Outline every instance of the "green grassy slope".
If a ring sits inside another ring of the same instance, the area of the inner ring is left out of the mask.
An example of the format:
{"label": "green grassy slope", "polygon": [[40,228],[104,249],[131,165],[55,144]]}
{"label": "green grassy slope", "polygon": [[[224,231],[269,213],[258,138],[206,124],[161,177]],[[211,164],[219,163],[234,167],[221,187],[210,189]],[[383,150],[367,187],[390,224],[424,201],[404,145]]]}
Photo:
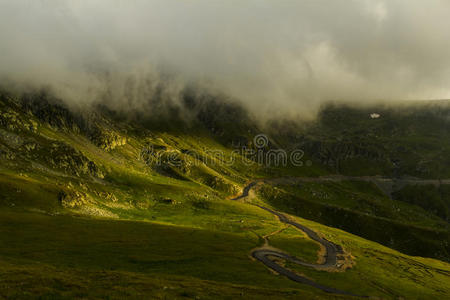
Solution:
{"label": "green grassy slope", "polygon": [[[231,232],[223,230],[184,226],[166,225],[153,222],[113,221],[107,219],[77,218],[65,216],[53,216],[4,210],[0,215],[1,226],[0,237],[3,246],[0,250],[3,283],[0,287],[0,295],[22,297],[27,295],[53,297],[65,296],[78,297],[102,297],[109,295],[116,297],[139,297],[151,295],[158,298],[171,297],[230,298],[240,296],[247,298],[260,298],[264,292],[275,298],[339,298],[293,282],[281,276],[275,276],[261,264],[249,258],[250,250],[262,243],[251,230],[243,226],[240,231]],[[324,234],[327,239],[342,244],[345,250],[351,252],[356,263],[353,268],[341,273],[332,273],[303,269],[299,271],[318,282],[356,293],[396,300],[400,296],[409,299],[443,298],[449,292],[450,265],[436,260],[407,256],[377,244],[335,229],[301,219],[302,223]],[[282,235],[276,245],[296,254],[299,244],[299,235]],[[311,256],[317,246],[303,242],[299,257],[307,251]],[[275,220],[259,210],[260,220],[270,223]],[[274,229],[269,225],[264,227],[265,234]],[[99,277],[99,284],[89,279]]]}
{"label": "green grassy slope", "polygon": [[303,183],[299,185],[280,185],[276,187],[264,186],[258,194],[277,209],[328,225],[339,228],[399,250],[412,255],[419,255],[439,258],[447,261],[450,250],[449,246],[450,234],[447,222],[417,206],[412,206],[400,201],[390,199],[379,192],[374,185],[363,182],[344,182],[335,183]]}
{"label": "green grassy slope", "polygon": [[[47,298],[71,297],[84,298],[237,298],[339,298],[293,282],[274,274],[249,256],[250,250],[263,244],[262,237],[285,228],[273,215],[249,204],[228,200],[253,178],[285,176],[318,176],[333,171],[317,163],[300,167],[258,165],[234,150],[237,143],[252,147],[252,137],[260,131],[240,108],[223,106],[216,103],[204,105],[191,104],[195,118],[188,122],[165,123],[136,116],[132,120],[104,108],[75,112],[45,95],[21,98],[2,93],[0,100],[0,296],[10,298],[42,297]],[[413,201],[388,199],[375,187],[356,182],[344,182],[340,184],[324,185],[309,184],[305,190],[283,185],[283,198],[264,195],[259,199],[274,207],[402,249],[402,238],[397,230],[411,232],[418,240],[411,243],[420,254],[449,259],[444,247],[437,247],[436,242],[449,240],[445,220]],[[355,256],[356,266],[344,273],[333,274],[308,270],[299,270],[309,277],[334,287],[356,293],[389,298],[400,296],[410,299],[433,297],[438,298],[448,293],[449,264],[435,260],[411,257],[337,229],[302,219],[302,223],[318,230],[331,240],[341,244]],[[268,237],[272,245],[310,261],[317,260],[318,246],[292,227]],[[288,144],[289,138],[288,134],[271,138],[269,148]],[[303,199],[305,215],[297,212],[297,199]],[[390,235],[392,242],[376,235]],[[303,159],[314,159],[311,153]],[[342,210],[348,214],[342,219]],[[431,232],[431,238],[425,238]]]}
{"label": "green grassy slope", "polygon": [[[351,175],[384,175],[393,177],[406,175],[424,178],[450,178],[450,112],[450,101],[436,101],[434,102],[419,102],[400,104],[389,106],[381,104],[368,107],[359,107],[340,105],[328,105],[320,113],[317,121],[301,126],[295,125],[287,126],[290,142],[298,145],[316,161],[328,167],[330,171]],[[378,113],[381,117],[374,119],[370,118],[371,113]]]}

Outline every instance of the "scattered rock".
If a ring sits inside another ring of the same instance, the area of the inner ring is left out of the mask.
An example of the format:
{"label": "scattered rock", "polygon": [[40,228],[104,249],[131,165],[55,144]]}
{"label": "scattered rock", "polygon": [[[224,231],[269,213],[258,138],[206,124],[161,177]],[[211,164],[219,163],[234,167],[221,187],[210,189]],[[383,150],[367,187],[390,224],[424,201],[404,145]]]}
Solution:
{"label": "scattered rock", "polygon": [[62,169],[66,172],[77,176],[84,175],[89,175],[100,178],[104,178],[104,174],[102,172],[94,162],[90,160],[79,151],[75,149],[69,145],[62,142],[53,142],[49,152],[45,157],[51,166],[58,169]]}
{"label": "scattered rock", "polygon": [[87,204],[87,203],[91,202],[91,200],[90,196],[83,192],[78,191],[71,189],[71,185],[68,185],[68,189],[60,192],[59,196],[59,200],[62,206],[66,208],[75,208],[80,207]]}
{"label": "scattered rock", "polygon": [[160,198],[156,200],[160,203],[174,205],[178,203],[176,200],[169,198]]}
{"label": "scattered rock", "polygon": [[102,198],[108,201],[113,202],[118,202],[118,200],[116,196],[113,193],[109,192],[95,192],[95,193],[97,196]]}
{"label": "scattered rock", "polygon": [[90,137],[94,144],[95,144],[102,149],[106,151],[110,151],[116,148],[117,147],[125,145],[127,143],[127,139],[116,132],[111,130],[102,129],[99,127],[97,127],[90,136]]}

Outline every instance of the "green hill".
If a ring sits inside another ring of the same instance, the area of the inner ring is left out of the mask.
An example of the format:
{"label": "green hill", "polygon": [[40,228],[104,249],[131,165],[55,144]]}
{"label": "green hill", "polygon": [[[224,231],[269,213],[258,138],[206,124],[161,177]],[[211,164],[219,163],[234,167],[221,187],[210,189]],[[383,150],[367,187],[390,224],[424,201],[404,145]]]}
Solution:
{"label": "green hill", "polygon": [[[71,108],[47,94],[15,95],[2,91],[0,100],[0,296],[7,298],[124,298],[288,298],[341,298],[275,275],[261,263],[250,258],[251,249],[261,246],[264,236],[271,235],[271,245],[313,262],[321,247],[304,235],[280,222],[269,213],[244,201],[230,201],[248,182],[256,178],[296,177],[298,182],[267,183],[260,188],[255,201],[287,213],[341,247],[353,257],[354,265],[345,271],[333,273],[292,266],[298,272],[320,283],[357,294],[390,299],[402,298],[413,299],[442,298],[449,294],[450,268],[448,213],[448,185],[441,183],[432,186],[407,184],[386,190],[362,177],[375,175],[412,180],[449,178],[449,107],[446,103],[417,108],[408,106],[404,109],[375,108],[326,107],[315,123],[279,122],[260,125],[239,105],[187,91],[181,110],[174,108],[151,114],[114,111],[102,105],[85,108]],[[266,158],[277,149],[284,149],[288,154],[298,149],[304,152],[295,164],[289,158],[285,164]],[[351,180],[327,182],[316,181],[302,182],[301,178],[320,178],[336,174],[354,176]],[[253,137],[266,132],[267,140],[261,147]],[[371,112],[380,113],[380,118],[370,119]]]}

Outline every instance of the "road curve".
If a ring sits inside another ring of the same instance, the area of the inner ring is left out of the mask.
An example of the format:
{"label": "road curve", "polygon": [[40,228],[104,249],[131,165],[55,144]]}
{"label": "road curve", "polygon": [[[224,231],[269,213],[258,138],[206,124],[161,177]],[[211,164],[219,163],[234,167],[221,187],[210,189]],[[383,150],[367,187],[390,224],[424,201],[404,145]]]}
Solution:
{"label": "road curve", "polygon": [[[254,258],[260,261],[273,270],[282,275],[296,282],[309,285],[328,293],[338,294],[359,297],[368,298],[365,296],[358,295],[322,285],[298,274],[280,265],[270,257],[280,258],[293,263],[307,267],[324,270],[328,269],[337,268],[337,254],[343,254],[343,248],[321,237],[315,232],[307,227],[295,222],[291,220],[283,214],[266,207],[254,204],[254,205],[271,213],[278,217],[280,222],[294,226],[305,233],[308,237],[322,245],[325,249],[325,261],[321,264],[315,264],[304,262],[295,257],[282,252],[277,251],[263,247],[253,250],[251,254]],[[259,181],[253,181],[244,187],[242,194],[232,199],[233,200],[239,200],[248,196],[251,189],[257,185]]]}

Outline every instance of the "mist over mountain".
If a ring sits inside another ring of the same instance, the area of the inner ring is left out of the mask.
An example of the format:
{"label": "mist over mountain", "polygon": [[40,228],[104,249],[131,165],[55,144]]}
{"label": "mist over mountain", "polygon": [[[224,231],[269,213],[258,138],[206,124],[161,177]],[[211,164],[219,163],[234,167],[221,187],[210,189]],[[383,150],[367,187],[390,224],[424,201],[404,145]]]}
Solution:
{"label": "mist over mountain", "polygon": [[441,0],[0,0],[0,299],[361,299],[447,299],[450,294],[450,64],[450,1]]}
{"label": "mist over mountain", "polygon": [[343,1],[204,1],[103,1],[51,1],[0,0],[0,76],[2,85],[21,91],[46,88],[75,106],[101,102],[118,109],[148,109],[149,104],[178,106],[187,87],[195,86],[196,90],[211,95],[227,95],[222,99],[232,99],[241,103],[259,117],[299,115],[303,118],[312,118],[326,100],[343,100],[371,104],[373,100],[408,99],[441,99],[450,97],[448,82],[450,71],[450,30],[450,21],[447,16],[450,3],[436,0],[428,1],[424,10],[422,1]]}

